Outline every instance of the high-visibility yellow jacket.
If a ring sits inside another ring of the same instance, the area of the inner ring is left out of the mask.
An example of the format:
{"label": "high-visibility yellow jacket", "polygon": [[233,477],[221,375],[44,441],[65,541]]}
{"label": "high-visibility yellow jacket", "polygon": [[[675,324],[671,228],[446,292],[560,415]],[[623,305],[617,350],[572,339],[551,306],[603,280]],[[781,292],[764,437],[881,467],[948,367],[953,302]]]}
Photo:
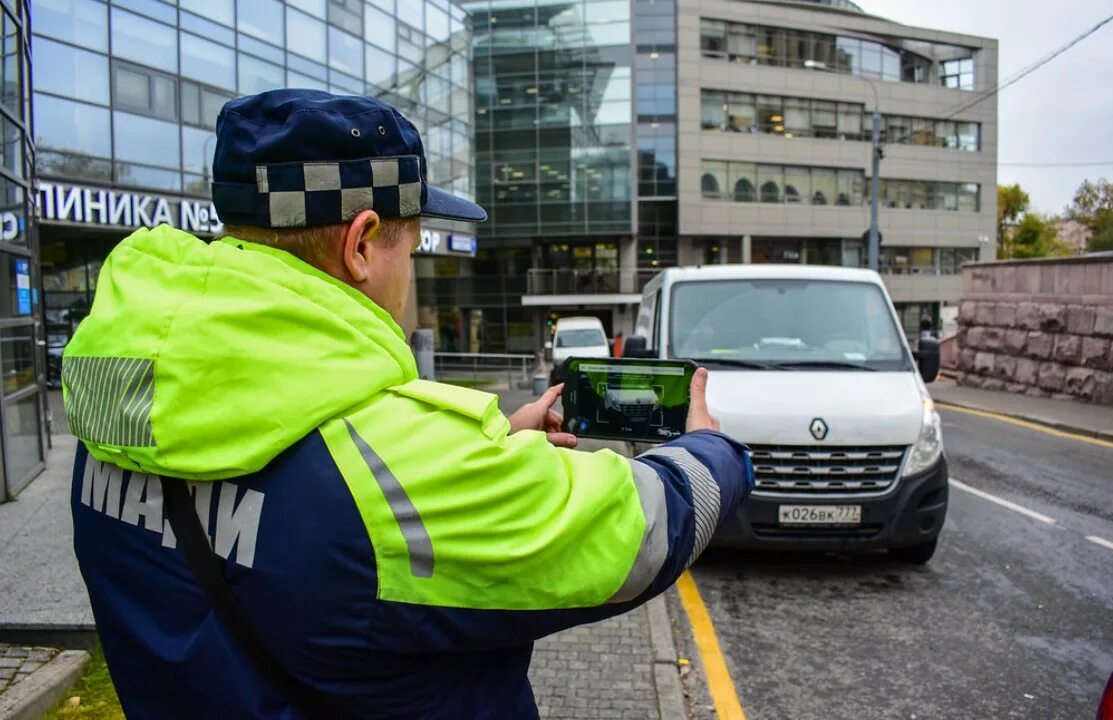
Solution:
{"label": "high-visibility yellow jacket", "polygon": [[385,312],[358,292],[282,251],[231,239],[208,243],[166,226],[135,232],[112,252],[102,269],[92,310],[64,352],[63,379],[68,422],[83,444],[75,462],[72,499],[75,545],[113,678],[128,716],[170,718],[302,718],[219,624],[181,555],[163,512],[161,476],[191,480],[196,508],[235,595],[268,650],[290,673],[357,718],[513,718],[537,716],[526,674],[532,640],[557,630],[623,612],[667,588],[701,550],[748,490],[753,477],[743,447],[716,432],[693,433],[632,461],[610,452],[586,453],[553,448],[539,431],[510,434],[494,395],[420,380],[401,330]]}

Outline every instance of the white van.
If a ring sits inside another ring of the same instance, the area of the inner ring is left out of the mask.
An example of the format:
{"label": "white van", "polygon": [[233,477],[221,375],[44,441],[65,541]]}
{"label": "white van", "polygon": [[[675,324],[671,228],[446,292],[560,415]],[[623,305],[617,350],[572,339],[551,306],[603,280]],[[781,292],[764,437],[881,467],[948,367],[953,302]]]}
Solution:
{"label": "white van", "polygon": [[595,317],[565,317],[557,320],[552,341],[552,357],[553,369],[550,383],[555,384],[560,381],[564,361],[571,357],[611,357],[611,348],[600,319]]}
{"label": "white van", "polygon": [[646,286],[636,321],[635,336],[627,340],[623,356],[692,359],[709,369],[708,403],[726,433],[751,447],[757,482],[753,493],[715,538],[717,543],[731,546],[835,551],[885,549],[898,559],[923,564],[933,555],[948,506],[948,477],[939,418],[917,365],[930,382],[939,368],[937,348],[921,348],[922,357],[910,349],[884,285],[876,272],[859,269],[795,265],[720,266],[666,269]]}

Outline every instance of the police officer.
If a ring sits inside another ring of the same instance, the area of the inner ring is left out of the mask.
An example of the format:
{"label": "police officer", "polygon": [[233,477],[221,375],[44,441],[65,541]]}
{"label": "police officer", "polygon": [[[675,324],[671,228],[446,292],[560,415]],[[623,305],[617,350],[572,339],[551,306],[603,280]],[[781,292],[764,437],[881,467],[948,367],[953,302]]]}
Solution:
{"label": "police officer", "polygon": [[92,311],[65,350],[63,376],[69,425],[82,442],[75,461],[72,501],[76,549],[111,673],[129,718],[535,718],[537,713],[527,675],[533,641],[546,634],[627,611],[666,589],[704,548],[716,528],[746,494],[753,477],[743,448],[720,433],[704,402],[706,372],[696,374],[689,434],[635,459],[571,450],[576,438],[560,433],[555,390],[507,419],[492,395],[420,380],[400,326],[422,216],[482,222],[481,207],[428,186],[421,138],[412,124],[382,101],[306,90],[277,90],[228,102],[218,118],[212,192],[226,235],[211,245],[167,225],[137,231],[114,249],[103,266]]}

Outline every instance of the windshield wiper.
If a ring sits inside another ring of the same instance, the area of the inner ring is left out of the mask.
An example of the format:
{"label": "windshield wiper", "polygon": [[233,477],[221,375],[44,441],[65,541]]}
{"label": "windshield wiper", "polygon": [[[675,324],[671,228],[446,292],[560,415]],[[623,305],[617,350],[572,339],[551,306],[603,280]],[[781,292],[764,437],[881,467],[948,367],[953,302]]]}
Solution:
{"label": "windshield wiper", "polygon": [[859,364],[834,360],[803,360],[797,361],[778,362],[773,365],[774,368],[820,368],[843,369],[850,369],[866,371],[876,371],[874,368]]}
{"label": "windshield wiper", "polygon": [[703,358],[695,357],[690,359],[695,362],[701,364],[716,364],[725,366],[759,370],[767,370],[774,369],[774,366],[767,363],[731,358]]}

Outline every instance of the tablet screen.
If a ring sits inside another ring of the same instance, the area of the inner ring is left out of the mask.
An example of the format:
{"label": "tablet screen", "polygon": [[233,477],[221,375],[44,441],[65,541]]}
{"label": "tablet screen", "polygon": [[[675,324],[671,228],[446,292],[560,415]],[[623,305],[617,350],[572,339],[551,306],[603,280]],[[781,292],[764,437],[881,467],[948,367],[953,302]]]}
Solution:
{"label": "tablet screen", "polygon": [[563,395],[566,430],[580,437],[584,437],[653,443],[668,442],[684,433],[688,413],[691,381],[697,365],[689,361],[592,358],[572,358],[566,361],[564,368],[565,387]]}

